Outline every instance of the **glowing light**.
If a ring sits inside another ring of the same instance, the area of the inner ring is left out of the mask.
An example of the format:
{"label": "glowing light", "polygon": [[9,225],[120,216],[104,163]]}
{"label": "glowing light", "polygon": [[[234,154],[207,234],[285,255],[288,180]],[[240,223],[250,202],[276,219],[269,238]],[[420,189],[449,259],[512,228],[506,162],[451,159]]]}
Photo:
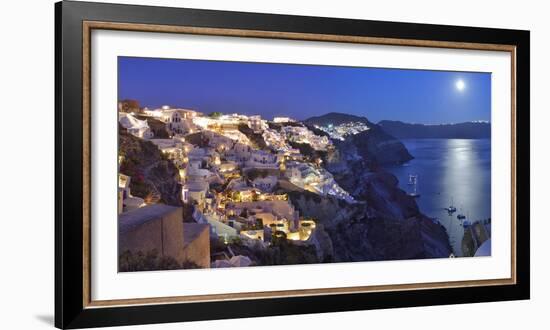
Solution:
{"label": "glowing light", "polygon": [[456,89],[461,92],[466,88],[466,86],[465,82],[461,79],[460,79],[456,81],[455,84]]}

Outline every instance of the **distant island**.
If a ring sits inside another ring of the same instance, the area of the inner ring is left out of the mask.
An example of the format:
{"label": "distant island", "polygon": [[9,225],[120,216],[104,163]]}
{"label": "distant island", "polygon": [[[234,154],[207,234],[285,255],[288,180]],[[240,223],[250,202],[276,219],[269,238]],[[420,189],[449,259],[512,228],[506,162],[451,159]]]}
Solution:
{"label": "distant island", "polygon": [[491,137],[491,126],[489,122],[468,122],[452,124],[443,124],[431,125],[406,123],[399,121],[382,120],[378,124],[385,132],[399,139],[405,139],[414,138],[418,139],[431,138],[458,139],[485,139]]}

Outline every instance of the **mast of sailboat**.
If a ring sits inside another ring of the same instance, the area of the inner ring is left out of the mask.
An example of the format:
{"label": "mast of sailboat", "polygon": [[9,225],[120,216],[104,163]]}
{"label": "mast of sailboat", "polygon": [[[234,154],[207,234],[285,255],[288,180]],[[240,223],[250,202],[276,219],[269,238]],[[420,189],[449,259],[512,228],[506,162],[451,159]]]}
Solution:
{"label": "mast of sailboat", "polygon": [[415,197],[419,197],[419,194],[417,193],[417,189],[418,175],[409,174],[409,184],[413,186],[412,192],[408,193],[408,195],[417,198]]}
{"label": "mast of sailboat", "polygon": [[446,209],[449,213],[453,213],[456,212],[456,207],[453,205],[454,203],[452,196],[450,202],[449,208],[448,206]]}

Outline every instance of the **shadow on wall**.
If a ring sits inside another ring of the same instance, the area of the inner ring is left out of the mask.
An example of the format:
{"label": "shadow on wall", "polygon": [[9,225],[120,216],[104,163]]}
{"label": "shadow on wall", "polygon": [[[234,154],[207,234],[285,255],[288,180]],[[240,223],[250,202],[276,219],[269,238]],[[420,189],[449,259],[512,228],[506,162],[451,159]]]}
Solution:
{"label": "shadow on wall", "polygon": [[52,315],[35,315],[35,318],[44,323],[51,326],[54,326],[54,316]]}

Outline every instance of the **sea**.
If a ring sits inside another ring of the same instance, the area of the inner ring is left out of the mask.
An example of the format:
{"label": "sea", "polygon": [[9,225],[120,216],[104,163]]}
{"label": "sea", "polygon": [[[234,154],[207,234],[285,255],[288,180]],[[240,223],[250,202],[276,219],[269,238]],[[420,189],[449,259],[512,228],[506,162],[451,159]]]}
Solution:
{"label": "sea", "polygon": [[[410,175],[416,176],[416,183],[417,203],[422,213],[440,222],[447,230],[455,256],[462,256],[462,239],[464,235],[463,220],[457,218],[458,214],[464,214],[469,222],[491,218],[491,139],[403,139],[402,141],[414,159],[402,165],[386,168],[398,178],[400,188],[410,193],[414,192],[415,185],[410,183]],[[451,214],[445,209],[452,204],[458,210]]]}

